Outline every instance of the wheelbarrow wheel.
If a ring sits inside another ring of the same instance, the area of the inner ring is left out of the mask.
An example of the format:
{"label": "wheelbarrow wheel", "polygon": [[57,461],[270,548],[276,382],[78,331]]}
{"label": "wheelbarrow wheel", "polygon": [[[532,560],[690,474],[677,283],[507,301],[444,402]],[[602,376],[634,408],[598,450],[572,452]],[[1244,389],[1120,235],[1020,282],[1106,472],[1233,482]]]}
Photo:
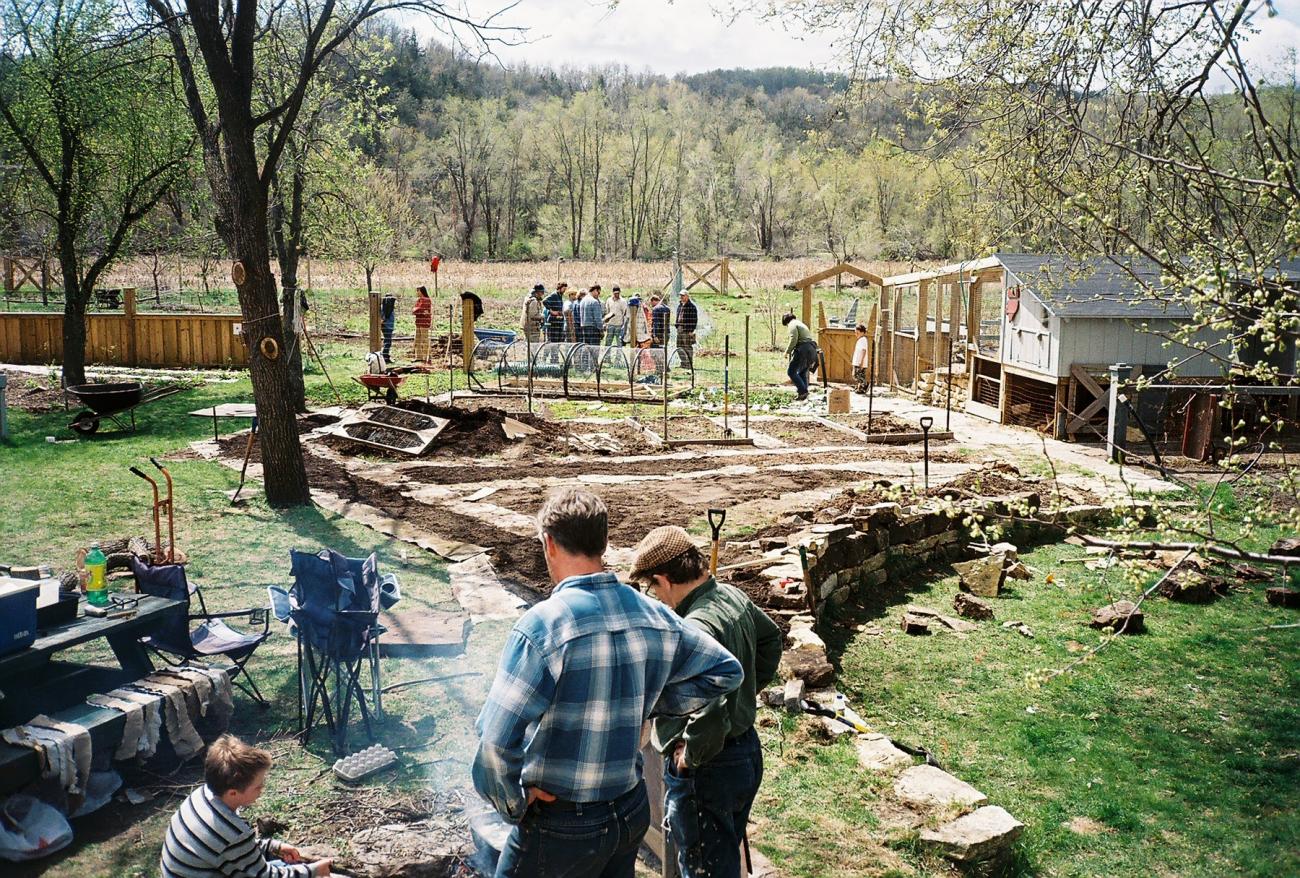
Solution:
{"label": "wheelbarrow wheel", "polygon": [[396,387],[390,385],[387,389],[384,398],[388,405],[396,405],[399,399]]}
{"label": "wheelbarrow wheel", "polygon": [[97,431],[100,421],[99,417],[91,410],[84,410],[78,413],[69,426],[74,431],[81,435],[88,436],[93,435]]}

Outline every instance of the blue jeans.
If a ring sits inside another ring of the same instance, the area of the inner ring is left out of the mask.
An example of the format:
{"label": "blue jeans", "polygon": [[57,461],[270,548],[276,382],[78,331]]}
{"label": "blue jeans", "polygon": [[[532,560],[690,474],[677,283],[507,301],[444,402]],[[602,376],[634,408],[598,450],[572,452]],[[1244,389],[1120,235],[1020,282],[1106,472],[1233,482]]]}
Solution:
{"label": "blue jeans", "polygon": [[755,729],[730,740],[720,753],[685,777],[676,774],[670,757],[665,762],[665,819],[669,835],[676,846],[679,870],[683,878],[740,878],[742,866],[740,852],[751,808],[764,774],[761,746]]}
{"label": "blue jeans", "polygon": [[623,346],[625,329],[620,326],[608,325],[606,331],[604,341],[604,346]]}
{"label": "blue jeans", "polygon": [[644,782],[638,782],[637,786],[614,801],[582,804],[563,802],[549,803],[535,802],[509,836],[497,866],[495,878],[633,878],[638,850],[649,825],[649,804]]}
{"label": "blue jeans", "polygon": [[807,395],[809,387],[808,371],[816,358],[816,344],[812,342],[804,342],[797,346],[790,359],[787,374],[794,385],[799,395]]}

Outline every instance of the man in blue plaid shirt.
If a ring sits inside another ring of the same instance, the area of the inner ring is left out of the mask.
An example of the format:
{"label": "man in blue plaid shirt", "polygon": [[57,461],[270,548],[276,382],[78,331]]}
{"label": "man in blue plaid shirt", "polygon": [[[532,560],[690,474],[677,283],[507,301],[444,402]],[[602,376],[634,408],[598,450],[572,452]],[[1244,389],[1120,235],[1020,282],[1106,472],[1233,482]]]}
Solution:
{"label": "man in blue plaid shirt", "polygon": [[481,741],[472,770],[475,786],[514,827],[500,859],[496,877],[632,878],[639,845],[649,825],[649,805],[641,771],[640,740],[643,724],[653,715],[685,716],[739,687],[744,675],[740,663],[705,632],[685,624],[671,609],[648,599],[604,570],[602,559],[607,543],[608,513],[599,496],[571,488],[548,499],[537,517],[553,593],[518,620],[505,646],[496,678],[476,724]]}

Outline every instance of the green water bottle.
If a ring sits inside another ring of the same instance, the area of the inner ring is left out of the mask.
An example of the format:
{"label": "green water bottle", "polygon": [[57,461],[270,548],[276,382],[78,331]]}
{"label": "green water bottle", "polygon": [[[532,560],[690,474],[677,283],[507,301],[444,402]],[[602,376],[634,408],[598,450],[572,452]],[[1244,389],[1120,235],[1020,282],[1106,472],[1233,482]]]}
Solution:
{"label": "green water bottle", "polygon": [[106,574],[107,560],[102,552],[98,543],[94,543],[85,559],[85,566],[89,576],[87,587],[87,603],[96,606],[107,606],[109,602],[107,591]]}

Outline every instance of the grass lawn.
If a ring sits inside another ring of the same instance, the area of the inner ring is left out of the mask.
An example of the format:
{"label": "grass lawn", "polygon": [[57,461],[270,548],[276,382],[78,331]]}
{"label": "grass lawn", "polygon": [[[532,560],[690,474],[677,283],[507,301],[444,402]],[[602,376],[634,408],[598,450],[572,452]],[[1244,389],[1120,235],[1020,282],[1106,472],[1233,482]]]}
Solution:
{"label": "grass lawn", "polygon": [[[1266,605],[1261,583],[1205,607],[1153,597],[1144,604],[1149,633],[1118,639],[1083,666],[1036,689],[1026,684],[1027,674],[1066,666],[1101,638],[1084,624],[1093,608],[1134,593],[1120,585],[1120,576],[1057,562],[1083,552],[1064,544],[1037,547],[1024,559],[1043,573],[1054,572],[1059,583],[1011,582],[1010,593],[994,601],[998,620],[961,639],[950,633],[914,638],[899,631],[898,617],[908,601],[946,609],[958,590],[956,576],[913,577],[909,587],[881,593],[827,635],[842,689],[871,725],[894,738],[929,747],[946,769],[976,786],[1028,826],[1018,847],[1017,874],[1065,876],[1300,876],[1300,833],[1295,818],[1300,801],[1300,629],[1264,630],[1263,626],[1297,621],[1294,613]],[[858,768],[851,742],[810,743],[804,725],[788,720],[763,732],[769,769],[758,809],[763,850],[797,876],[946,874],[944,865],[919,857],[911,835],[880,822],[873,810],[883,782]],[[1030,640],[999,624],[1013,619],[1027,622],[1037,636]],[[855,625],[870,619],[884,635],[858,632]]]}

